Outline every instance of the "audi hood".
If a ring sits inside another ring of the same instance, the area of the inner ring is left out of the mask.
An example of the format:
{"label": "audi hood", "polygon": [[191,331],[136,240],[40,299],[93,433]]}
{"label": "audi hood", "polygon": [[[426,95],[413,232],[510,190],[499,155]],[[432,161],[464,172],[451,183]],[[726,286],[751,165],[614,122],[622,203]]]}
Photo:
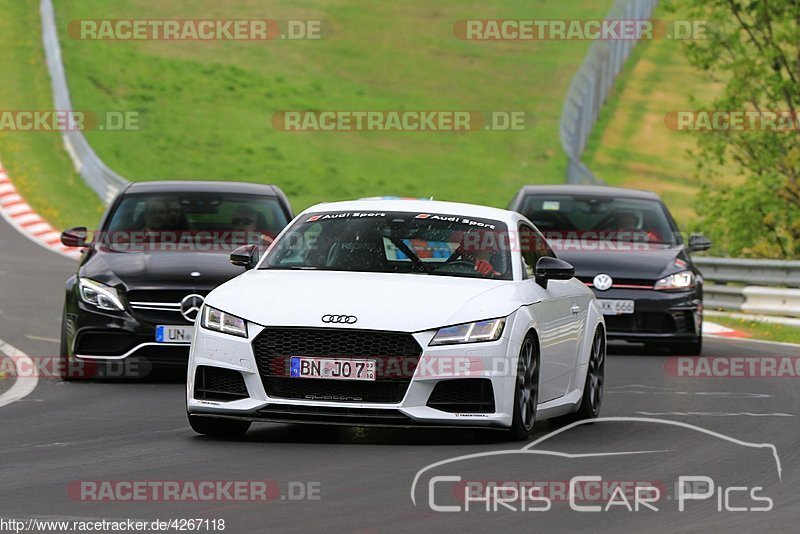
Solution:
{"label": "audi hood", "polygon": [[[323,271],[253,270],[224,284],[207,295],[206,304],[260,325],[318,327],[341,327],[374,330],[415,332],[472,321],[507,316],[523,304],[513,282],[430,275]],[[350,324],[324,323],[322,319],[325,315],[352,316],[357,319]]]}

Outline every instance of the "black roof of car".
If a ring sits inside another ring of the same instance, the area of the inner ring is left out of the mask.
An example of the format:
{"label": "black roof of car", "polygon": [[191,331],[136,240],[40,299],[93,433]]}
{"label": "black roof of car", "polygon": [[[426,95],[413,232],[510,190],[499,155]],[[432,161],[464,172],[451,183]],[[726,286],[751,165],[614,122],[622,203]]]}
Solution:
{"label": "black roof of car", "polygon": [[660,197],[655,193],[651,191],[603,186],[573,185],[526,185],[517,193],[517,197],[533,194],[570,195],[580,194],[586,196],[609,197],[636,198],[641,199],[660,200]]}
{"label": "black roof of car", "polygon": [[133,182],[125,188],[125,193],[165,193],[172,192],[176,193],[187,192],[230,193],[242,193],[281,196],[280,189],[273,185],[231,181],[172,180],[168,181],[155,181]]}

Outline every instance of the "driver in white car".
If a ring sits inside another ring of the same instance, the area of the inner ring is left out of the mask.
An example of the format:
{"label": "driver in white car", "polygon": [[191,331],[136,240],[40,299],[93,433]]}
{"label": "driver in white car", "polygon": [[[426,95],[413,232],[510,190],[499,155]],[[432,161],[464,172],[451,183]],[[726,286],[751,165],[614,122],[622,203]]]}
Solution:
{"label": "driver in white car", "polygon": [[487,248],[484,244],[487,241],[483,239],[479,232],[468,232],[463,235],[459,246],[461,258],[465,260],[473,263],[475,271],[484,276],[498,276],[502,274],[492,263],[492,257],[495,251]]}

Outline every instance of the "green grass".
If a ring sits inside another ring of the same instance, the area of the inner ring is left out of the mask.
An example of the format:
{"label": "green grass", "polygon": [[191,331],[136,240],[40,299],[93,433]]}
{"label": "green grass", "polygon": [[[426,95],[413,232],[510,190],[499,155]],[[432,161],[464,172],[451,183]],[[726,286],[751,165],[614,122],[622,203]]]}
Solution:
{"label": "green grass", "polygon": [[[634,50],[621,75],[607,106],[602,110],[598,123],[589,142],[584,160],[593,171],[610,185],[653,190],[660,194],[684,229],[696,219],[694,200],[700,185],[696,178],[695,161],[688,153],[696,146],[697,133],[671,131],[665,126],[664,117],[668,112],[694,109],[698,104],[692,104],[693,97],[702,102],[710,102],[722,87],[705,78],[689,64],[685,56],[683,43],[679,41],[655,40],[641,42]],[[669,14],[660,7],[654,18],[679,19],[681,15]],[[732,182],[737,179],[734,174],[728,176]]]}
{"label": "green grass", "polygon": [[[64,150],[60,134],[49,132],[24,132],[0,131],[0,159],[17,188],[29,203],[58,229],[81,225],[93,226],[102,212],[101,202],[74,170],[70,159]],[[0,110],[52,110],[53,106],[49,77],[44,62],[41,40],[38,1],[0,0],[0,11],[4,14],[0,19],[0,76]]]}
{"label": "green grass", "polygon": [[[251,0],[202,1],[124,0],[55,0],[66,68],[75,106],[80,109],[137,110],[145,115],[145,128],[137,132],[88,132],[89,142],[110,167],[133,180],[178,179],[216,179],[276,183],[286,191],[297,210],[320,201],[376,195],[421,196],[505,206],[519,186],[528,183],[562,183],[567,162],[559,144],[558,121],[567,87],[591,42],[465,42],[453,37],[453,22],[469,18],[591,18],[604,16],[612,1],[503,0],[489,4],[475,0],[409,0],[394,2]],[[83,41],[70,38],[65,28],[71,19],[134,18],[223,18],[324,19],[334,28],[330,38],[318,41],[231,42]],[[523,110],[535,114],[535,126],[523,132],[421,133],[399,132],[295,133],[275,131],[269,120],[279,110],[352,110]]]}
{"label": "green grass", "polygon": [[791,326],[757,321],[747,320],[731,317],[712,315],[714,316],[708,316],[708,320],[748,334],[753,338],[762,340],[800,344],[800,328]]}

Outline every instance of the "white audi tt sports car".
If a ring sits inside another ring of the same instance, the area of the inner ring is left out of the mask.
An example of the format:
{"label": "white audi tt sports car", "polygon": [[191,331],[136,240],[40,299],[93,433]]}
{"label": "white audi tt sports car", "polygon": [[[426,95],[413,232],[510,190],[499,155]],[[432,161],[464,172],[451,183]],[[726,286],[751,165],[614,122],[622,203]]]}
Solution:
{"label": "white audi tt sports car", "polygon": [[364,200],[315,205],[298,216],[276,239],[261,259],[256,245],[243,246],[231,255],[231,261],[247,271],[209,293],[194,327],[187,379],[187,409],[191,427],[199,433],[213,435],[240,435],[257,421],[350,425],[479,427],[507,429],[510,438],[527,439],[537,418],[583,419],[597,417],[602,403],[606,348],[604,319],[591,290],[573,276],[573,267],[556,257],[532,223],[520,214],[500,209],[448,202],[408,200]]}

